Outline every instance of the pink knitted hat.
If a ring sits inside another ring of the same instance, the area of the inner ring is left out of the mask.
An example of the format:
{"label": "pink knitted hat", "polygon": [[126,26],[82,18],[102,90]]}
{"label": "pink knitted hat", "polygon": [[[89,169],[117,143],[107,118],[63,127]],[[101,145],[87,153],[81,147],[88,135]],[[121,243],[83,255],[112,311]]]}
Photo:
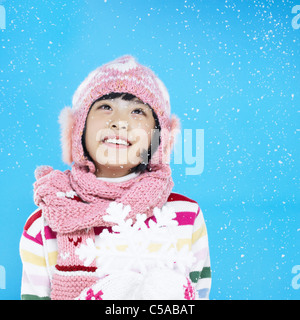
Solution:
{"label": "pink knitted hat", "polygon": [[64,163],[71,164],[73,161],[78,164],[89,167],[91,172],[95,172],[95,165],[85,157],[82,144],[82,136],[89,109],[93,102],[102,96],[113,92],[120,93],[129,93],[136,96],[145,103],[149,104],[157,114],[161,129],[161,144],[150,160],[149,166],[156,165],[162,163],[168,163],[170,159],[170,155],[176,134],[180,129],[180,123],[178,118],[174,115],[170,115],[170,103],[168,91],[160,79],[148,68],[138,63],[132,56],[126,55],[102,66],[91,72],[87,77],[80,85],[74,94],[72,103],[73,107],[65,107],[60,114],[59,119],[62,131],[61,138]]}

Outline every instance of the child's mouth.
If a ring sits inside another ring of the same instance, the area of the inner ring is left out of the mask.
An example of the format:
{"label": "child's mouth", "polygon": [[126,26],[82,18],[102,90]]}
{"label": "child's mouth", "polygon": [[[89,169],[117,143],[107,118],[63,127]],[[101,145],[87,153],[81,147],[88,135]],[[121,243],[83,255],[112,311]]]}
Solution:
{"label": "child's mouth", "polygon": [[116,136],[118,137],[106,137],[101,141],[105,144],[110,147],[119,148],[127,148],[131,146],[131,144],[127,139],[120,137]]}

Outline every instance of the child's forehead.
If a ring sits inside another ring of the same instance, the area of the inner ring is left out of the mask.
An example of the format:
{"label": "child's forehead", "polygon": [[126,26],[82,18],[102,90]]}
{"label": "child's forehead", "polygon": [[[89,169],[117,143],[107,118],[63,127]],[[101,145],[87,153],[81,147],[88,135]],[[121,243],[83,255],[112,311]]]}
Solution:
{"label": "child's forehead", "polygon": [[118,98],[114,98],[102,99],[97,102],[102,104],[106,102],[114,103],[117,105],[124,107],[130,107],[131,105],[135,105],[140,104],[138,105],[143,105],[146,107],[150,108],[148,104],[144,103],[142,100],[137,97],[134,97],[134,98],[130,100],[124,99],[121,98],[123,97],[116,97]]}

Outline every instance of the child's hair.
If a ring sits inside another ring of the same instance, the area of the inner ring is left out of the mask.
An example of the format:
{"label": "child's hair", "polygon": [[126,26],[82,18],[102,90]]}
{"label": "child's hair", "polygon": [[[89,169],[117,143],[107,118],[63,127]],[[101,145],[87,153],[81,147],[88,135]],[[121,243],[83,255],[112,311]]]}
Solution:
{"label": "child's hair", "polygon": [[[141,156],[142,160],[140,164],[130,170],[130,173],[136,173],[140,172],[142,173],[146,171],[149,162],[153,153],[157,150],[159,146],[161,141],[160,137],[160,133],[161,129],[157,115],[153,109],[149,104],[145,104],[151,109],[153,117],[155,121],[155,126],[152,137],[151,143],[149,148],[147,152],[142,152]],[[128,93],[121,93],[113,92],[108,94],[104,95],[93,102],[90,107],[88,114],[95,103],[102,100],[110,100],[120,98],[126,101],[131,101],[138,97]],[[85,124],[82,136],[82,144],[85,157],[90,161],[94,162],[93,161],[88,152],[86,148],[85,138],[86,132],[86,121]]]}

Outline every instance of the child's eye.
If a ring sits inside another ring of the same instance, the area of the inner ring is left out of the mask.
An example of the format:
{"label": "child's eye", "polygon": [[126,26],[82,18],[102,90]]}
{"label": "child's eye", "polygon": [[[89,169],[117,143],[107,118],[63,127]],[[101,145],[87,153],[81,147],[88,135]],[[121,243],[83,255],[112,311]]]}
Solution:
{"label": "child's eye", "polygon": [[111,107],[108,105],[102,105],[97,108],[98,109],[109,110],[111,110]]}
{"label": "child's eye", "polygon": [[145,112],[140,108],[138,108],[132,111],[132,112],[136,114],[140,114],[143,115],[144,114],[145,116]]}

